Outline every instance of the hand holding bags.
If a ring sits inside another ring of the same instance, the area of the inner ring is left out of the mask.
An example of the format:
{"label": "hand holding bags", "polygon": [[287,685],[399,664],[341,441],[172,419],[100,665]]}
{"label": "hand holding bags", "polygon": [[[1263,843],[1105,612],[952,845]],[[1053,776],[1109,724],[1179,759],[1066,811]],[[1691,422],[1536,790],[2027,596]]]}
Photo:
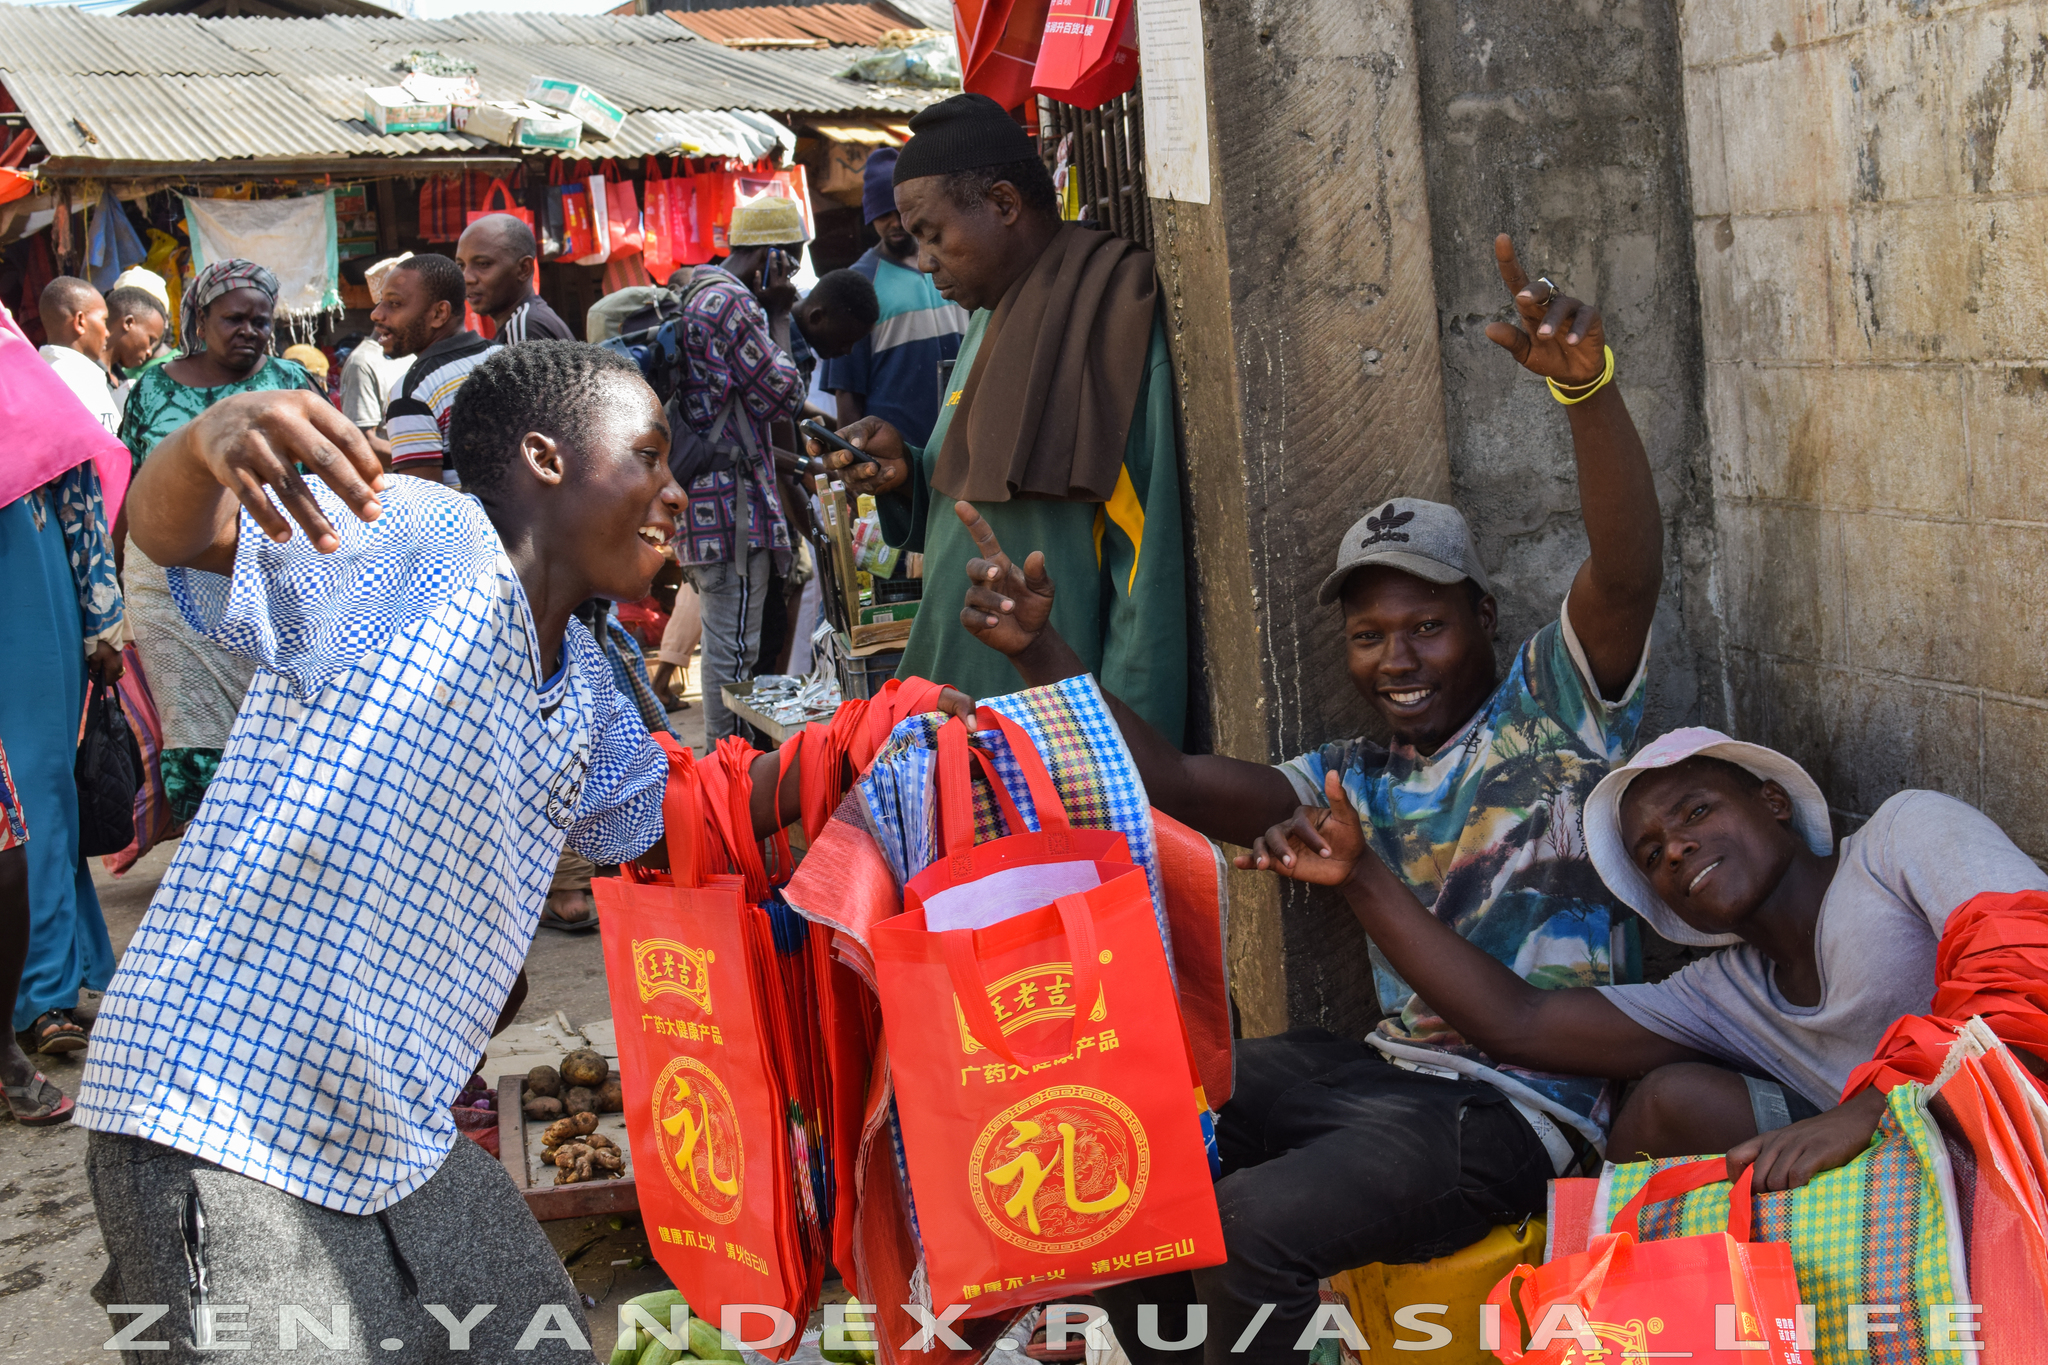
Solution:
{"label": "hand holding bags", "polygon": [[[906,913],[876,928],[873,951],[911,1186],[935,1305],[967,1301],[975,1318],[1142,1276],[1219,1263],[1224,1252],[1186,1040],[1146,877],[1130,864],[1122,834],[1074,828],[1023,729],[986,710],[980,717],[1001,727],[1026,777],[1041,829],[1029,831],[1000,781],[990,780],[1012,834],[975,845],[966,736],[958,720],[940,729],[937,775],[945,856],[905,885]],[[951,1005],[933,1027],[933,1001]]]}
{"label": "hand holding bags", "polygon": [[1669,1167],[1650,1178],[1614,1219],[1610,1233],[1593,1239],[1587,1251],[1538,1266],[1519,1265],[1496,1286],[1488,1302],[1498,1310],[1503,1342],[1494,1351],[1506,1365],[1580,1365],[1624,1355],[1677,1352],[1724,1365],[1801,1365],[1807,1347],[1798,1341],[1799,1295],[1790,1248],[1779,1242],[1750,1242],[1753,1165],[1735,1181],[1727,1202],[1727,1231],[1639,1243],[1638,1220],[1644,1208],[1727,1179],[1726,1160],[1716,1158]]}

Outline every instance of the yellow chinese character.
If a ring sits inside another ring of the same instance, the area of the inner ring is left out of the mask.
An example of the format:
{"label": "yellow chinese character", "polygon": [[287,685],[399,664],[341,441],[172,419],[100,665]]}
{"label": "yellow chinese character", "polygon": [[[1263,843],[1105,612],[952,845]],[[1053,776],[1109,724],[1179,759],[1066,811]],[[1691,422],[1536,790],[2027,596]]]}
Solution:
{"label": "yellow chinese character", "polygon": [[1100,1033],[1099,1051],[1113,1050],[1120,1045],[1118,1041],[1114,1030],[1106,1029]]}
{"label": "yellow chinese character", "polygon": [[[1034,1152],[1022,1151],[1013,1161],[987,1174],[988,1181],[1001,1187],[1016,1183],[1017,1191],[1004,1205],[1004,1213],[1013,1218],[1023,1215],[1029,1230],[1036,1235],[1042,1229],[1035,1209],[1035,1196],[1052,1171]],[[1081,1200],[1076,1189],[1074,1164],[1076,1131],[1069,1123],[1059,1124],[1065,1205],[1072,1211],[1085,1214],[1105,1212],[1127,1202],[1131,1193],[1120,1172],[1111,1193],[1094,1200]],[[1014,1135],[1006,1149],[1015,1151],[1042,1134],[1042,1126],[1029,1120],[1012,1120]]]}
{"label": "yellow chinese character", "polygon": [[1090,1263],[1090,1274],[1104,1274],[1110,1271],[1110,1262],[1106,1260],[1095,1260]]}
{"label": "yellow chinese character", "polygon": [[1000,1293],[1003,1285],[999,1282],[984,1283],[981,1287],[983,1293]]}
{"label": "yellow chinese character", "polygon": [[685,1076],[676,1076],[673,1100],[680,1106],[675,1113],[662,1120],[662,1126],[673,1139],[680,1133],[684,1135],[682,1144],[673,1158],[675,1166],[688,1176],[693,1191],[700,1188],[695,1168],[691,1158],[697,1144],[701,1139],[705,1145],[707,1157],[706,1170],[715,1189],[727,1196],[737,1195],[739,1185],[736,1177],[721,1180],[715,1172],[715,1158],[708,1126],[708,1099],[698,1095],[698,1115],[693,1119],[686,1106],[692,1092]]}
{"label": "yellow chinese character", "polygon": [[1007,1288],[1014,1289],[1022,1288],[1025,1282],[1022,1277],[1011,1277],[1007,1282]]}
{"label": "yellow chinese character", "polygon": [[972,1284],[963,1285],[963,1298],[970,1299],[979,1296],[981,1292],[980,1286]]}
{"label": "yellow chinese character", "polygon": [[1019,1010],[1028,1012],[1033,1008],[1035,997],[1040,988],[1036,983],[1026,980],[1017,987],[1016,996],[1016,1002]]}
{"label": "yellow chinese character", "polygon": [[984,1081],[988,1083],[998,1083],[1004,1079],[1004,1067],[1000,1064],[985,1065],[982,1069]]}
{"label": "yellow chinese character", "polygon": [[1055,974],[1054,978],[1046,987],[1048,1005],[1055,1007],[1064,1007],[1068,1004],[1066,994],[1071,984],[1066,977]]}

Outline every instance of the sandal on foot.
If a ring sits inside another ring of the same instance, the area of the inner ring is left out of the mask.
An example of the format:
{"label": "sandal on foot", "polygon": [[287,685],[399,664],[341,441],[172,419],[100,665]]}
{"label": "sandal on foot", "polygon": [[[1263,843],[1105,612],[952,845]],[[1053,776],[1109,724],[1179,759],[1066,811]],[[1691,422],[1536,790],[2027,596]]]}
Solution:
{"label": "sandal on foot", "polygon": [[62,1123],[69,1120],[75,1107],[74,1101],[48,1082],[41,1073],[36,1073],[30,1082],[21,1086],[0,1086],[0,1096],[4,1096],[7,1113],[24,1126],[44,1126]]}
{"label": "sandal on foot", "polygon": [[587,913],[577,919],[568,919],[557,913],[552,894],[548,899],[539,918],[539,926],[569,933],[583,933],[595,930],[600,926],[593,899],[585,892],[582,903],[589,908]]}
{"label": "sandal on foot", "polygon": [[61,1009],[53,1009],[40,1016],[25,1030],[17,1036],[22,1048],[46,1055],[60,1055],[84,1050],[88,1046],[86,1032]]}

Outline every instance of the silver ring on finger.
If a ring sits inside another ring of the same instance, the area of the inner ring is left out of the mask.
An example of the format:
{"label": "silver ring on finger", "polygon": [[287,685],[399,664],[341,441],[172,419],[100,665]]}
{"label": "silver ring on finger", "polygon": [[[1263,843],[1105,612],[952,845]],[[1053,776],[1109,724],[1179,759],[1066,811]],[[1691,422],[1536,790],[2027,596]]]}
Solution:
{"label": "silver ring on finger", "polygon": [[1542,286],[1548,291],[1545,296],[1537,301],[1540,305],[1548,305],[1563,293],[1547,276],[1538,278],[1536,283]]}

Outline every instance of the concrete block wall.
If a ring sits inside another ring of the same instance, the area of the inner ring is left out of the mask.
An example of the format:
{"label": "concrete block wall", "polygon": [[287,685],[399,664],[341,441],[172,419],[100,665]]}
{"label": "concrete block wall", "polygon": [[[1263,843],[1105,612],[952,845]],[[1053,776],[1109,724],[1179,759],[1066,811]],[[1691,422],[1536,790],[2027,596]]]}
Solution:
{"label": "concrete block wall", "polygon": [[1721,721],[1719,624],[1705,591],[1714,527],[1702,393],[1678,21],[1671,0],[1591,0],[1571,5],[1532,5],[1523,0],[1416,0],[1415,14],[1450,460],[1456,500],[1469,517],[1500,602],[1502,659],[1551,619],[1588,550],[1565,411],[1483,333],[1487,322],[1510,314],[1490,244],[1498,231],[1511,233],[1526,268],[1601,306],[1622,392],[1646,444],[1666,522],[1665,585],[1655,625],[1646,737],[1680,725]]}
{"label": "concrete block wall", "polygon": [[2048,857],[2048,807],[2040,774],[2048,755],[2048,227],[2048,4],[2041,0],[1682,0],[1679,13],[1717,544],[1708,588],[1723,624],[1724,708],[1736,733],[1784,749],[1812,770],[1846,828],[1904,786],[1934,787],[1980,805],[2037,858]]}

